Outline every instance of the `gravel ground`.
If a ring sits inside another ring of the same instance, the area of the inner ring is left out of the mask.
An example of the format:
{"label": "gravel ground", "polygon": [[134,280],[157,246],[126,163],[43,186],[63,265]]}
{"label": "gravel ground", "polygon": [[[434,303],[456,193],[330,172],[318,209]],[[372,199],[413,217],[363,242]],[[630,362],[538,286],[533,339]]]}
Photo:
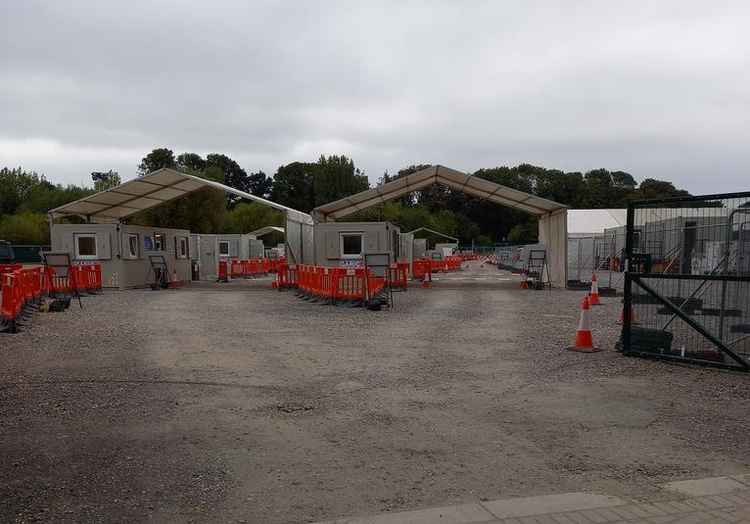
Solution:
{"label": "gravel ground", "polygon": [[[605,350],[594,355],[565,352],[574,335],[582,293],[562,290],[521,291],[513,277],[483,282],[437,281],[432,289],[413,288],[395,296],[395,309],[376,312],[306,303],[288,292],[271,291],[266,280],[193,286],[179,290],[111,292],[85,298],[83,311],[76,306],[63,313],[36,315],[30,328],[18,335],[0,335],[0,521],[215,522],[287,523],[515,496],[598,489],[630,497],[658,497],[657,483],[741,472],[750,470],[750,392],[747,375],[623,357],[612,350],[618,334],[619,299],[604,299],[605,305],[592,310],[595,342]],[[490,274],[486,267],[466,273]]]}

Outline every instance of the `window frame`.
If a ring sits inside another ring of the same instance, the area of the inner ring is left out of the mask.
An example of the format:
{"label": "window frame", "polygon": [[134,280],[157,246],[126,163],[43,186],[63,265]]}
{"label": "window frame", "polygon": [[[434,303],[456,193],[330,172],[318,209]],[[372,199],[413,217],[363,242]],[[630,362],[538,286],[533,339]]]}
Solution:
{"label": "window frame", "polygon": [[[97,237],[95,233],[74,233],[74,246],[76,258],[78,260],[98,260],[98,246]],[[82,238],[93,238],[94,254],[92,255],[81,255],[79,241]]]}
{"label": "window frame", "polygon": [[[133,260],[140,259],[140,235],[137,233],[126,233],[127,243],[126,241],[127,251],[127,258]],[[135,253],[133,253],[132,248],[133,247],[131,241],[135,238]]]}
{"label": "window frame", "polygon": [[[218,255],[221,257],[230,257],[230,241],[224,240],[219,240],[218,243]],[[222,253],[222,245],[226,245],[226,253]]]}
{"label": "window frame", "polygon": [[[365,245],[364,232],[342,232],[339,234],[340,242],[340,257],[343,259],[359,259],[363,258]],[[346,253],[344,248],[345,244],[344,239],[347,237],[359,237],[360,241],[360,249],[359,253]]]}
{"label": "window frame", "polygon": [[161,233],[153,233],[153,243],[154,251],[161,252],[166,252],[166,236]]}
{"label": "window frame", "polygon": [[181,236],[175,236],[174,239],[175,259],[185,259],[189,258],[189,248],[188,241],[187,237]]}

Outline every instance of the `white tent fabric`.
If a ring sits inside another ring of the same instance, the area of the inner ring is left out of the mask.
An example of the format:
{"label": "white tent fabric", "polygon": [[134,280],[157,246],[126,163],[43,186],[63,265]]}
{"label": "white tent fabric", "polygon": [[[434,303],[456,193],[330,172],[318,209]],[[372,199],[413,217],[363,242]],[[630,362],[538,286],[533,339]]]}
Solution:
{"label": "white tent fabric", "polygon": [[545,245],[547,252],[547,256],[549,275],[549,279],[555,286],[564,287],[567,285],[567,250],[568,246],[567,233],[567,209],[562,209],[539,217],[538,231],[539,242]]}
{"label": "white tent fabric", "polygon": [[53,209],[49,213],[52,219],[70,215],[79,216],[96,223],[109,223],[118,222],[141,211],[149,209],[207,187],[222,190],[246,199],[256,201],[286,213],[287,219],[304,224],[313,224],[313,219],[310,215],[217,182],[190,175],[170,168],[162,168],[146,175],[126,182],[114,188],[97,193]]}
{"label": "white tent fabric", "polygon": [[627,213],[627,209],[573,209],[568,211],[567,218],[567,228],[568,236],[573,236],[590,235],[596,233],[602,233],[607,229],[618,227],[626,225]]}
{"label": "white tent fabric", "polygon": [[458,243],[459,239],[455,237],[445,234],[423,226],[423,227],[418,228],[407,233],[414,235],[419,232],[426,231],[435,235],[443,237],[456,243]]}
{"label": "white tent fabric", "polygon": [[502,205],[515,208],[539,216],[561,209],[566,209],[565,205],[530,194],[452,169],[439,165],[430,167],[392,181],[385,184],[318,207],[313,210],[313,217],[318,221],[326,221],[333,220],[425,187],[439,183],[475,196],[489,200]]}
{"label": "white tent fabric", "polygon": [[377,187],[315,208],[312,213],[315,221],[331,221],[436,183],[440,183],[462,192],[535,215],[539,218],[539,238],[547,247],[547,259],[550,279],[554,285],[565,287],[567,278],[567,206],[562,204],[527,193],[452,169],[439,165],[430,167],[402,177]]}
{"label": "white tent fabric", "polygon": [[261,228],[260,228],[247,234],[257,237],[263,236],[272,232],[277,232],[285,235],[285,230],[283,227],[275,226],[266,226]]}

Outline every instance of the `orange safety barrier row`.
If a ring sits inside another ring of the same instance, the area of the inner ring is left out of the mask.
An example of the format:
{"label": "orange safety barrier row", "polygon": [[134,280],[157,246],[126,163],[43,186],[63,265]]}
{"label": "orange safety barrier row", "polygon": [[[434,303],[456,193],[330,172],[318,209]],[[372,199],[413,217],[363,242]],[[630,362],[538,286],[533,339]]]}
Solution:
{"label": "orange safety barrier row", "polygon": [[417,280],[431,279],[432,268],[432,264],[430,259],[423,258],[421,259],[415,259],[412,263],[412,277]]}
{"label": "orange safety barrier row", "polygon": [[298,275],[297,266],[293,265],[289,266],[284,263],[277,266],[277,278],[273,283],[273,287],[281,289],[296,288],[298,285]]}
{"label": "orange safety barrier row", "polygon": [[0,275],[6,273],[8,273],[14,271],[18,269],[22,269],[22,265],[20,264],[0,264]]}
{"label": "orange safety barrier row", "polygon": [[273,284],[274,288],[282,289],[297,288],[299,296],[308,300],[323,301],[331,303],[346,302],[365,303],[380,293],[388,286],[406,288],[408,264],[394,264],[388,269],[387,277],[379,277],[374,275],[372,271],[364,268],[342,268],[305,265],[289,266],[283,264],[278,268],[277,279]]}
{"label": "orange safety barrier row", "polygon": [[388,281],[393,288],[406,289],[408,286],[408,272],[409,266],[408,262],[397,262],[399,263],[392,264],[388,270]]}
{"label": "orange safety barrier row", "polygon": [[69,267],[67,276],[58,276],[51,267],[17,268],[9,271],[6,266],[0,276],[0,331],[16,332],[18,320],[33,307],[40,304],[44,297],[55,296],[60,294],[87,293],[94,293],[102,288],[101,266],[97,265],[73,266]]}
{"label": "orange safety barrier row", "polygon": [[219,262],[219,281],[226,282],[229,276],[233,278],[249,278],[278,272],[280,267],[286,263],[283,257],[279,259],[257,258],[245,260],[231,259],[233,260],[223,260]]}
{"label": "orange safety barrier row", "polygon": [[[419,274],[423,275],[424,272],[421,266],[428,265],[431,273],[456,271],[460,270],[463,259],[461,256],[448,256],[441,260],[427,258],[415,260],[413,263],[419,265]],[[414,278],[421,278],[421,276],[416,276],[416,274],[413,270]]]}

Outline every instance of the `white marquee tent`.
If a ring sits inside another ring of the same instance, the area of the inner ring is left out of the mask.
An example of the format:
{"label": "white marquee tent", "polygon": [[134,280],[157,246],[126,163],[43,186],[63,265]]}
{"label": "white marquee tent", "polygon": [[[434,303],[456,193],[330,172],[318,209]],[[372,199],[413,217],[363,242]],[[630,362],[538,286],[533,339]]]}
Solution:
{"label": "white marquee tent", "polygon": [[439,165],[427,168],[376,187],[318,207],[313,210],[313,218],[317,221],[331,221],[436,183],[443,184],[453,189],[537,216],[539,220],[539,241],[546,246],[550,279],[557,286],[564,287],[567,279],[567,206],[468,174]]}
{"label": "white marquee tent", "polygon": [[118,186],[83,198],[53,209],[49,211],[50,220],[66,216],[79,216],[92,223],[115,223],[120,222],[137,213],[160,205],[204,188],[214,188],[263,204],[283,212],[286,216],[287,254],[296,262],[300,263],[312,260],[313,253],[312,240],[313,220],[310,215],[240,190],[235,189],[215,181],[205,179],[168,168],[162,168],[146,175],[126,182]]}

